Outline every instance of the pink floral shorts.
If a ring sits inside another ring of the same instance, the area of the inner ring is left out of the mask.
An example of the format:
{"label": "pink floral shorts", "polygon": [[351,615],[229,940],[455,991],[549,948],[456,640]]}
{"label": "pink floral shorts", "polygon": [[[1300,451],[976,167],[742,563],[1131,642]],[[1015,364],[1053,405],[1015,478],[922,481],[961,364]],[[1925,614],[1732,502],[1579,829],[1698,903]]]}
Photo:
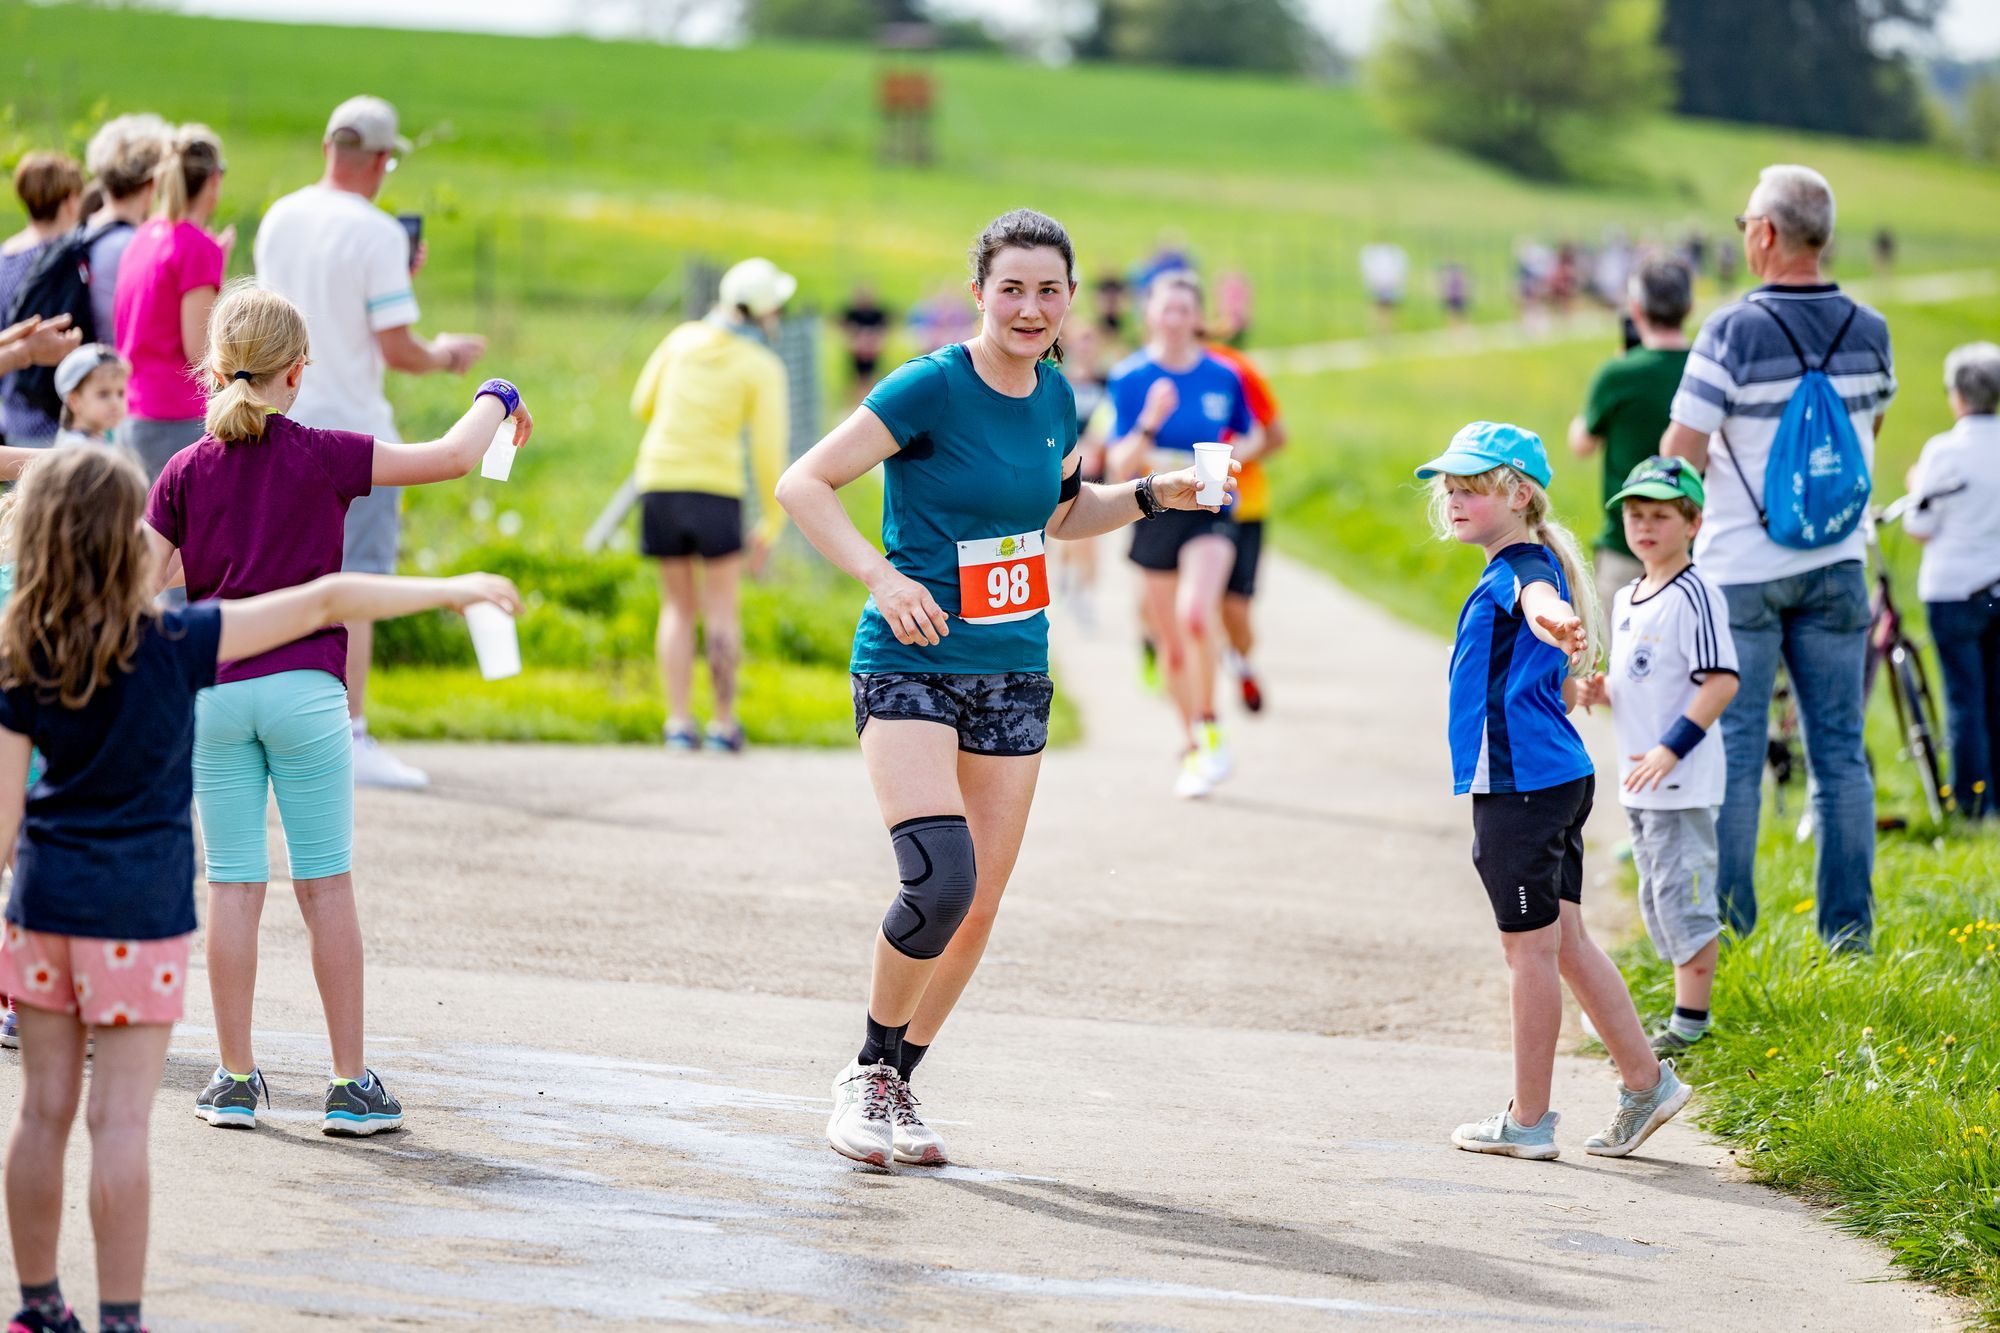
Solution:
{"label": "pink floral shorts", "polygon": [[33,932],[7,922],[4,949],[0,949],[0,989],[18,1004],[46,1011],[76,1015],[88,1027],[175,1023],[182,1017],[192,934],[145,941],[114,940]]}

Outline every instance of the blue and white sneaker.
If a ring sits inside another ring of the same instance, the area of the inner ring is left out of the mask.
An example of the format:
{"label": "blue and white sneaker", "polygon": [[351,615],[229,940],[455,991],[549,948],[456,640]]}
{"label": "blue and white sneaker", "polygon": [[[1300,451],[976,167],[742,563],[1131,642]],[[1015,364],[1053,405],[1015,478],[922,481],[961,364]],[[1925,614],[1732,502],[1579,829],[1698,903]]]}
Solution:
{"label": "blue and white sneaker", "polygon": [[1511,1101],[1506,1109],[1482,1121],[1460,1125],[1452,1134],[1452,1143],[1462,1150],[1534,1160],[1551,1160],[1560,1155],[1553,1133],[1560,1119],[1559,1113],[1551,1109],[1533,1126],[1524,1126],[1513,1118]]}
{"label": "blue and white sneaker", "polygon": [[387,1091],[373,1071],[369,1068],[361,1081],[337,1079],[330,1081],[326,1096],[322,1127],[323,1134],[341,1136],[365,1136],[400,1128],[403,1123],[401,1103]]}
{"label": "blue and white sneaker", "polygon": [[1637,1093],[1621,1087],[1619,1106],[1609,1127],[1586,1141],[1585,1150],[1592,1155],[1622,1157],[1634,1152],[1653,1132],[1666,1123],[1686,1105],[1693,1095],[1693,1088],[1678,1078],[1672,1059],[1661,1059],[1659,1081],[1653,1089]]}
{"label": "blue and white sneaker", "polygon": [[259,1101],[269,1108],[271,1095],[259,1069],[254,1068],[249,1074],[237,1075],[218,1067],[207,1086],[197,1097],[196,1114],[213,1127],[255,1128]]}
{"label": "blue and white sneaker", "polygon": [[15,1049],[19,1048],[18,1019],[16,1011],[10,1006],[5,1010],[4,1017],[0,1017],[0,1047]]}

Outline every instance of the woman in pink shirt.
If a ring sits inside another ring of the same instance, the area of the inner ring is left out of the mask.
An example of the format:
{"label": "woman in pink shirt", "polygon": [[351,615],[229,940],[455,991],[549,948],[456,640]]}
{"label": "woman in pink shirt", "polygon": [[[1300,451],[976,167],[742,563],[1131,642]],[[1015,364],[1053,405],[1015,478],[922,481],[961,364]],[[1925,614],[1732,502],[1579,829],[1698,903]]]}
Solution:
{"label": "woman in pink shirt", "polygon": [[115,344],[133,368],[129,383],[129,414],[118,438],[141,458],[150,477],[156,478],[169,458],[202,436],[206,396],[194,369],[205,357],[208,319],[220,289],[235,234],[233,226],[214,236],[206,229],[216,210],[225,171],[221,142],[205,125],[191,124],[178,128],[157,169],[155,215],[138,228],[120,264],[115,305]]}

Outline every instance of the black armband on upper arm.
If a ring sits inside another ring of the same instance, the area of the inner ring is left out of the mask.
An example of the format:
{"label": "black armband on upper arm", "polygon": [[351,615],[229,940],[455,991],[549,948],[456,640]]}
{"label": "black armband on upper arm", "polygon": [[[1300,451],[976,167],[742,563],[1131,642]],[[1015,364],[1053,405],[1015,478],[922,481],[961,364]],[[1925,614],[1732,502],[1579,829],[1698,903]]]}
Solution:
{"label": "black armband on upper arm", "polygon": [[1065,503],[1079,497],[1082,483],[1081,470],[1080,466],[1062,478],[1059,493],[1058,504]]}

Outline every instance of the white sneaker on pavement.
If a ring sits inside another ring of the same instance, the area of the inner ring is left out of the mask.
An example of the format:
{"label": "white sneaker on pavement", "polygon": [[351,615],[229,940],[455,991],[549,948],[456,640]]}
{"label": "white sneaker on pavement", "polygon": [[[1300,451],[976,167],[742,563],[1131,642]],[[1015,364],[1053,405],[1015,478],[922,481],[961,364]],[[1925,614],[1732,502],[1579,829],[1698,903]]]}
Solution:
{"label": "white sneaker on pavement", "polygon": [[1196,730],[1196,751],[1204,778],[1212,788],[1228,778],[1233,771],[1233,756],[1221,729],[1215,722],[1199,724]]}
{"label": "white sneaker on pavement", "polygon": [[355,785],[402,790],[421,790],[429,785],[428,774],[396,758],[387,751],[370,735],[364,733],[353,737],[353,774]]}
{"label": "white sneaker on pavement", "polygon": [[1207,775],[1198,750],[1190,748],[1184,755],[1174,786],[1174,795],[1186,799],[1196,799],[1208,796],[1213,790],[1213,784]]}
{"label": "white sneaker on pavement", "polygon": [[942,1166],[948,1164],[949,1159],[941,1139],[916,1113],[918,1102],[906,1081],[899,1078],[895,1084],[896,1096],[892,1106],[893,1140],[893,1160],[900,1164],[927,1166]]}
{"label": "white sneaker on pavement", "polygon": [[863,1067],[852,1060],[833,1083],[834,1108],[826,1129],[830,1147],[847,1158],[887,1169],[894,1151],[894,1132],[891,1121],[901,1094],[901,1080],[893,1066],[883,1063]]}

